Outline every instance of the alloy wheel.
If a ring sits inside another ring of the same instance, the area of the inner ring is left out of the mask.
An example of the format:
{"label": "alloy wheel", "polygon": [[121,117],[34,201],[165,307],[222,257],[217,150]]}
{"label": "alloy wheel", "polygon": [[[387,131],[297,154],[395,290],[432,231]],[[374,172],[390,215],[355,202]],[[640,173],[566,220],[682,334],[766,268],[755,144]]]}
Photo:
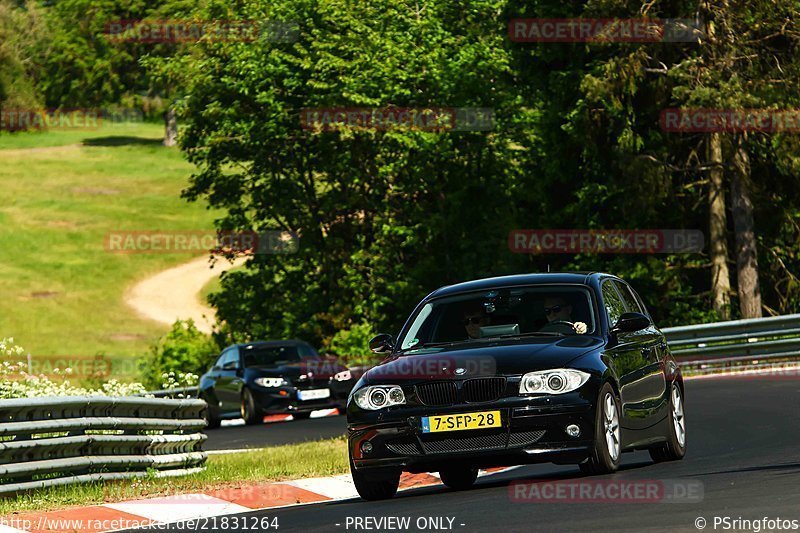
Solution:
{"label": "alloy wheel", "polygon": [[604,422],[606,443],[608,452],[612,460],[615,461],[618,459],[620,452],[620,434],[618,414],[616,404],[612,395],[608,392],[604,399]]}
{"label": "alloy wheel", "polygon": [[685,440],[686,436],[684,414],[681,392],[677,385],[673,385],[672,392],[672,415],[675,433],[678,442],[682,449],[685,445]]}

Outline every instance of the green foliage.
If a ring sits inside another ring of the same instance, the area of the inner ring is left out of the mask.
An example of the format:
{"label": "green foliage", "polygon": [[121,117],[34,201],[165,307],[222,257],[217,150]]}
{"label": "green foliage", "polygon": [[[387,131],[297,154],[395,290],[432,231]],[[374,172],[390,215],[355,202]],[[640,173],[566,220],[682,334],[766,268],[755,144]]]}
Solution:
{"label": "green foliage", "polygon": [[511,221],[516,156],[526,137],[500,123],[492,132],[356,131],[317,133],[301,129],[299,110],[305,107],[492,107],[505,120],[525,124],[528,113],[517,105],[498,12],[501,2],[474,2],[465,11],[433,1],[401,6],[393,2],[284,2],[250,2],[232,14],[232,18],[300,21],[300,39],[295,43],[207,43],[204,54],[196,61],[185,107],[188,120],[182,146],[198,168],[186,196],[192,199],[203,197],[229,214],[219,222],[222,228],[290,229],[300,234],[300,250],[294,255],[257,256],[247,268],[224,277],[222,291],[211,299],[232,330],[247,338],[301,337],[317,343],[354,323],[370,322],[377,330],[394,329],[420,295],[436,286],[493,271],[513,271],[505,240]]}
{"label": "green foliage", "polygon": [[[707,255],[513,255],[505,243],[510,230],[520,228],[707,229],[704,136],[666,133],[658,126],[661,109],[681,106],[799,108],[800,34],[797,5],[763,0],[702,4],[680,0],[649,3],[473,0],[453,4],[442,1],[248,0],[236,3],[167,1],[63,0],[43,12],[52,36],[43,44],[36,31],[0,44],[0,81],[27,75],[49,105],[96,105],[175,97],[186,124],[181,146],[196,170],[183,195],[223,211],[217,227],[228,230],[291,230],[301,237],[297,254],[255,256],[246,267],[228,274],[210,300],[226,323],[217,337],[226,341],[299,337],[343,355],[366,355],[365,344],[371,331],[396,331],[420,296],[443,284],[507,273],[581,269],[610,271],[633,281],[663,326],[711,320]],[[751,160],[764,304],[773,312],[793,312],[800,306],[799,258],[800,162],[797,136],[752,134],[745,139]],[[711,31],[700,43],[511,43],[506,34],[510,17],[695,18],[698,14]],[[317,132],[301,128],[300,111],[307,107],[490,107],[497,118],[493,130],[480,132],[349,129]],[[111,42],[101,31],[107,21],[143,17],[275,21],[299,24],[297,42],[206,41],[182,46]],[[36,11],[0,11],[0,28],[35,27]],[[150,383],[158,386],[164,371],[200,372],[205,368],[167,365],[153,370]],[[21,65],[37,45],[41,51],[30,75]]]}
{"label": "green foliage", "polygon": [[142,365],[143,381],[148,389],[176,388],[194,385],[198,375],[205,373],[212,364],[219,351],[218,347],[209,336],[199,331],[190,319],[185,321],[179,320],[175,322],[169,332],[152,347],[151,352]]}
{"label": "green foliage", "polygon": [[41,12],[32,1],[21,8],[13,0],[0,0],[0,109],[29,109],[40,104],[40,94],[36,87],[35,56],[37,44],[44,38],[45,30]]}
{"label": "green foliage", "polygon": [[338,356],[341,361],[348,365],[359,364],[365,364],[374,361],[375,357],[369,349],[369,341],[376,333],[370,324],[366,323],[359,323],[351,326],[350,328],[341,330],[335,333],[331,339],[328,348],[329,352]]}
{"label": "green foliage", "polygon": [[[0,362],[0,399],[67,396],[97,395],[108,396],[124,396],[145,393],[144,387],[138,383],[124,383],[114,379],[109,380],[96,387],[82,387],[72,384],[68,378],[73,372],[69,367],[61,369],[55,369],[52,376],[42,374],[28,373],[28,366],[25,362],[13,363],[6,360]],[[13,338],[2,338],[0,342],[0,355],[3,359],[16,358],[25,353],[23,348],[15,344]]]}

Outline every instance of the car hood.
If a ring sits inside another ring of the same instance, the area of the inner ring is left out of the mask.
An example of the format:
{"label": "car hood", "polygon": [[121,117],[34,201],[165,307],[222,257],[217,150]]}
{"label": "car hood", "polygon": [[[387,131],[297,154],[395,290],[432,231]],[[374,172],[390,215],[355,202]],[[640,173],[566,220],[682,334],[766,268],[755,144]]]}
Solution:
{"label": "car hood", "polygon": [[405,380],[418,381],[442,379],[467,379],[471,377],[503,375],[520,375],[527,372],[567,366],[574,359],[594,349],[600,348],[603,344],[599,338],[587,336],[561,338],[532,338],[521,341],[496,341],[422,349],[391,357],[368,371],[364,376],[364,380],[369,383],[393,382]]}
{"label": "car hood", "polygon": [[346,369],[346,367],[338,363],[326,360],[321,360],[317,361],[308,361],[272,366],[252,366],[247,368],[247,372],[253,376],[262,377],[284,377],[292,379],[296,379],[301,377],[312,379],[328,379],[332,377],[337,373]]}

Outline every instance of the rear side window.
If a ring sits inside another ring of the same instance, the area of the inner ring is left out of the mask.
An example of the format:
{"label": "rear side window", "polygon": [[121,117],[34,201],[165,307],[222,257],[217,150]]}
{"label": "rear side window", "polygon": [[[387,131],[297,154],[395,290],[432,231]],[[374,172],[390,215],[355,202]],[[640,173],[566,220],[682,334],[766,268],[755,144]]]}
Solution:
{"label": "rear side window", "polygon": [[608,317],[610,327],[616,324],[620,317],[625,311],[625,305],[614,286],[610,281],[605,281],[602,286],[602,294],[604,306]]}
{"label": "rear side window", "polygon": [[644,302],[638,293],[630,286],[628,286],[628,288],[631,292],[642,310],[642,313],[648,316],[649,317],[651,316],[648,311],[646,306],[645,306]]}
{"label": "rear side window", "polygon": [[627,284],[614,281],[614,283],[617,287],[628,310],[628,311],[633,312],[644,313],[644,311],[641,307],[631,291],[631,290]]}

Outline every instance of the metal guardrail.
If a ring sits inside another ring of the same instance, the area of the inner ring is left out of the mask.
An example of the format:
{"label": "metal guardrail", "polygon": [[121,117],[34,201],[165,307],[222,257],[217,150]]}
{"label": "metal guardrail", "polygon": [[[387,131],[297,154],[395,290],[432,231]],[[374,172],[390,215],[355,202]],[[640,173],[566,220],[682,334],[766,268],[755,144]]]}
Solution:
{"label": "metal guardrail", "polygon": [[662,329],[670,346],[672,354],[681,361],[688,362],[712,361],[716,363],[734,363],[756,358],[765,359],[789,358],[800,356],[800,313],[756,319],[749,319],[667,328]]}
{"label": "metal guardrail", "polygon": [[151,475],[159,477],[187,474],[203,470],[207,455],[200,449],[207,436],[200,432],[205,426],[206,402],[195,399],[178,400],[129,397],[78,396],[0,400],[0,495],[8,495],[32,489],[89,481],[120,479]]}
{"label": "metal guardrail", "polygon": [[191,387],[187,387],[170,389],[155,390],[146,392],[136,396],[148,396],[157,398],[174,397],[182,396],[184,398],[194,398],[198,396],[199,387],[195,386]]}

